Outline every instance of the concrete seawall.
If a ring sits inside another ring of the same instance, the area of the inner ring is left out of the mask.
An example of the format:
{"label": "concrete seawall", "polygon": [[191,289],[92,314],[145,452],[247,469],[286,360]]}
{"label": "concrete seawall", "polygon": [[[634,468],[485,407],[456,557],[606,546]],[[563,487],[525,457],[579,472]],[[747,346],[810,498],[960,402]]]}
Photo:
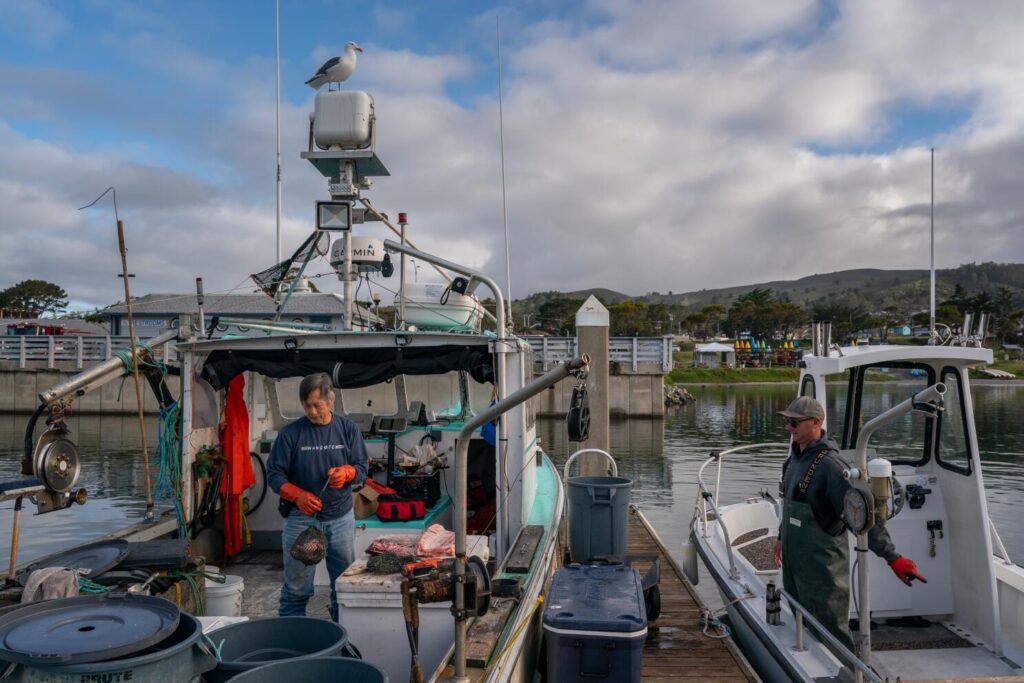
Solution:
{"label": "concrete seawall", "polygon": [[[664,417],[664,399],[663,380],[660,375],[611,375],[609,379],[608,395],[609,403],[609,413],[611,417]],[[567,379],[550,388],[535,399],[537,416],[552,417],[560,417],[566,415],[576,381]]]}
{"label": "concrete seawall", "polygon": [[[8,362],[0,362],[0,413],[31,413],[39,404],[38,394],[47,388],[66,380],[78,372],[74,367],[50,369],[42,368],[20,369]],[[609,412],[612,417],[660,417],[664,416],[663,383],[662,374],[616,374],[614,368],[609,380]],[[122,380],[116,380],[75,400],[72,410],[81,414],[128,415],[136,413],[136,401],[131,375]],[[409,378],[409,398],[424,400],[433,405],[443,405],[457,400],[457,384],[452,377],[435,378]],[[568,408],[575,382],[567,378],[533,400],[538,416],[564,416]],[[385,388],[346,391],[346,409],[357,412],[366,411],[367,402],[374,406],[371,410],[384,413],[395,409],[391,385]],[[147,384],[142,388],[146,412],[155,414],[159,411],[156,400]],[[174,397],[180,394],[179,377],[169,376],[166,381]],[[481,397],[474,396],[474,407],[487,405],[489,397],[474,391]]]}
{"label": "concrete seawall", "polygon": [[[0,413],[32,413],[39,404],[38,395],[44,390],[68,379],[78,372],[69,361],[68,368],[40,369],[12,367],[13,363],[0,361]],[[72,411],[81,414],[136,414],[137,408],[132,376],[126,376],[123,381],[115,380],[77,399],[72,406]],[[146,412],[157,414],[159,406],[144,378],[143,395]],[[167,377],[167,383],[173,396],[178,396],[180,383],[178,377]]]}

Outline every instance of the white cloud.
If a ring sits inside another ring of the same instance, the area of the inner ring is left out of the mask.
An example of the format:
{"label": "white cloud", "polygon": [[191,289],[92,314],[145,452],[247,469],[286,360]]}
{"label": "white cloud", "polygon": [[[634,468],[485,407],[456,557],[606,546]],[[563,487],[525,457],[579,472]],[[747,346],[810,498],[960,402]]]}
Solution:
{"label": "white cloud", "polygon": [[3,21],[0,21],[0,34],[5,34],[11,39],[16,39],[34,45],[51,45],[58,38],[68,33],[71,29],[71,24],[60,11],[56,10],[48,0],[34,0],[25,2],[6,2],[3,9]]}
{"label": "white cloud", "polygon": [[[692,3],[601,0],[578,15],[530,23],[515,14],[505,52],[505,145],[514,293],[601,286],[632,293],[726,286],[856,267],[905,268],[927,266],[929,145],[937,146],[937,262],[944,267],[974,260],[1024,261],[1024,202],[1017,187],[1024,168],[1024,90],[1019,83],[1024,53],[1014,47],[1024,21],[1015,2],[989,3],[985,11],[964,12],[957,2],[843,2],[828,16],[816,3]],[[134,286],[144,291],[190,291],[195,275],[203,275],[209,289],[232,287],[274,259],[274,120],[272,64],[262,54],[230,65],[210,50],[186,46],[179,38],[150,33],[127,37],[123,54],[154,78],[176,84],[164,94],[144,90],[133,110],[107,105],[104,93],[123,87],[95,82],[101,94],[42,87],[27,66],[0,71],[0,117],[15,121],[33,110],[62,131],[74,128],[75,112],[126,131],[125,138],[101,149],[69,137],[57,143],[0,123],[0,262],[8,279],[53,275],[75,298],[104,303],[117,298],[115,255],[102,211],[81,215],[74,208],[115,183],[128,221]],[[411,236],[422,249],[479,267],[503,283],[504,269],[497,103],[491,90],[455,99],[448,93],[490,70],[460,53],[426,55],[369,43],[351,84],[376,96],[378,153],[394,175],[377,179],[368,197],[391,216],[408,211]],[[313,200],[325,195],[325,180],[297,154],[305,149],[312,92],[303,101],[282,103],[285,253],[293,250],[309,231]],[[949,106],[963,110],[964,125],[950,130],[914,129],[903,117]],[[871,149],[900,133],[893,150],[819,155],[817,147]],[[339,47],[313,49],[306,65],[311,70]],[[90,75],[45,69],[69,85]],[[375,20],[401,32],[403,17],[378,14]],[[493,15],[488,11],[475,23],[493,29]]]}

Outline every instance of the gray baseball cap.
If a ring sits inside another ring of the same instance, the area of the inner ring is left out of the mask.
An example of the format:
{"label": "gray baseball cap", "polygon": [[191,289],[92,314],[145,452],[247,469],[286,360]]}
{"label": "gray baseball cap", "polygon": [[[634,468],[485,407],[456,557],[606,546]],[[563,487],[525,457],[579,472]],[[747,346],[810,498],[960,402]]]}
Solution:
{"label": "gray baseball cap", "polygon": [[817,418],[823,420],[825,415],[824,410],[820,403],[814,398],[807,396],[801,396],[792,401],[786,410],[778,412],[778,415],[791,418]]}

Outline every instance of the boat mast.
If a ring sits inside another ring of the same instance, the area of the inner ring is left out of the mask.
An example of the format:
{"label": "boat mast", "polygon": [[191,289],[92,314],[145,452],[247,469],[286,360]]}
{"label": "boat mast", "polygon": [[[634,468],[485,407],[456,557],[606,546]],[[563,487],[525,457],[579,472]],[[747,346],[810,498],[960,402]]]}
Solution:
{"label": "boat mast", "polygon": [[934,213],[935,201],[934,178],[934,148],[931,148],[931,214],[930,265],[930,325],[929,344],[937,344],[936,331],[936,300],[935,289],[936,285],[935,270],[935,260],[934,258],[935,250]]}
{"label": "boat mast", "polygon": [[[508,310],[507,315],[510,322],[512,321],[512,298],[509,239],[507,212],[507,206],[505,172],[505,162],[503,128],[503,111],[502,76],[500,46],[500,18],[496,16],[496,40],[499,117],[499,133],[501,168],[502,194],[502,206],[506,263],[507,291]],[[499,331],[499,337],[504,336],[504,330]]]}
{"label": "boat mast", "polygon": [[275,115],[276,121],[276,258],[275,263],[281,263],[281,248],[282,244],[281,237],[282,193],[281,153],[280,130],[280,42],[279,19],[279,0],[275,0],[275,41],[276,63],[276,111]]}

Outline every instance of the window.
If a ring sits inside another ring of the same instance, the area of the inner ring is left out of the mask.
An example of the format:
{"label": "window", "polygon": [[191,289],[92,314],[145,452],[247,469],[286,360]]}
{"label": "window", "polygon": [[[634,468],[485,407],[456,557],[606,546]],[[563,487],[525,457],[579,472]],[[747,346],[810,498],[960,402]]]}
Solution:
{"label": "window", "polygon": [[[837,376],[829,376],[827,380],[834,381],[843,378],[846,382],[846,391],[832,391],[828,408],[830,428],[829,435],[838,442],[843,449],[855,449],[862,426],[935,382],[935,371],[924,364],[892,363],[892,364],[858,367]],[[895,419],[874,432],[867,447],[877,451],[879,456],[892,460],[894,464],[920,465],[928,461],[931,453],[932,433],[930,423],[925,416],[911,412]]]}
{"label": "window", "polygon": [[972,471],[972,463],[966,425],[966,408],[963,395],[963,387],[958,369],[947,367],[942,369],[941,380],[946,386],[946,392],[944,396],[944,409],[939,415],[936,426],[937,440],[936,458],[940,466],[965,475],[970,475]]}
{"label": "window", "polygon": [[800,396],[808,396],[814,398],[816,398],[814,378],[810,375],[805,375],[801,381],[800,392]]}

